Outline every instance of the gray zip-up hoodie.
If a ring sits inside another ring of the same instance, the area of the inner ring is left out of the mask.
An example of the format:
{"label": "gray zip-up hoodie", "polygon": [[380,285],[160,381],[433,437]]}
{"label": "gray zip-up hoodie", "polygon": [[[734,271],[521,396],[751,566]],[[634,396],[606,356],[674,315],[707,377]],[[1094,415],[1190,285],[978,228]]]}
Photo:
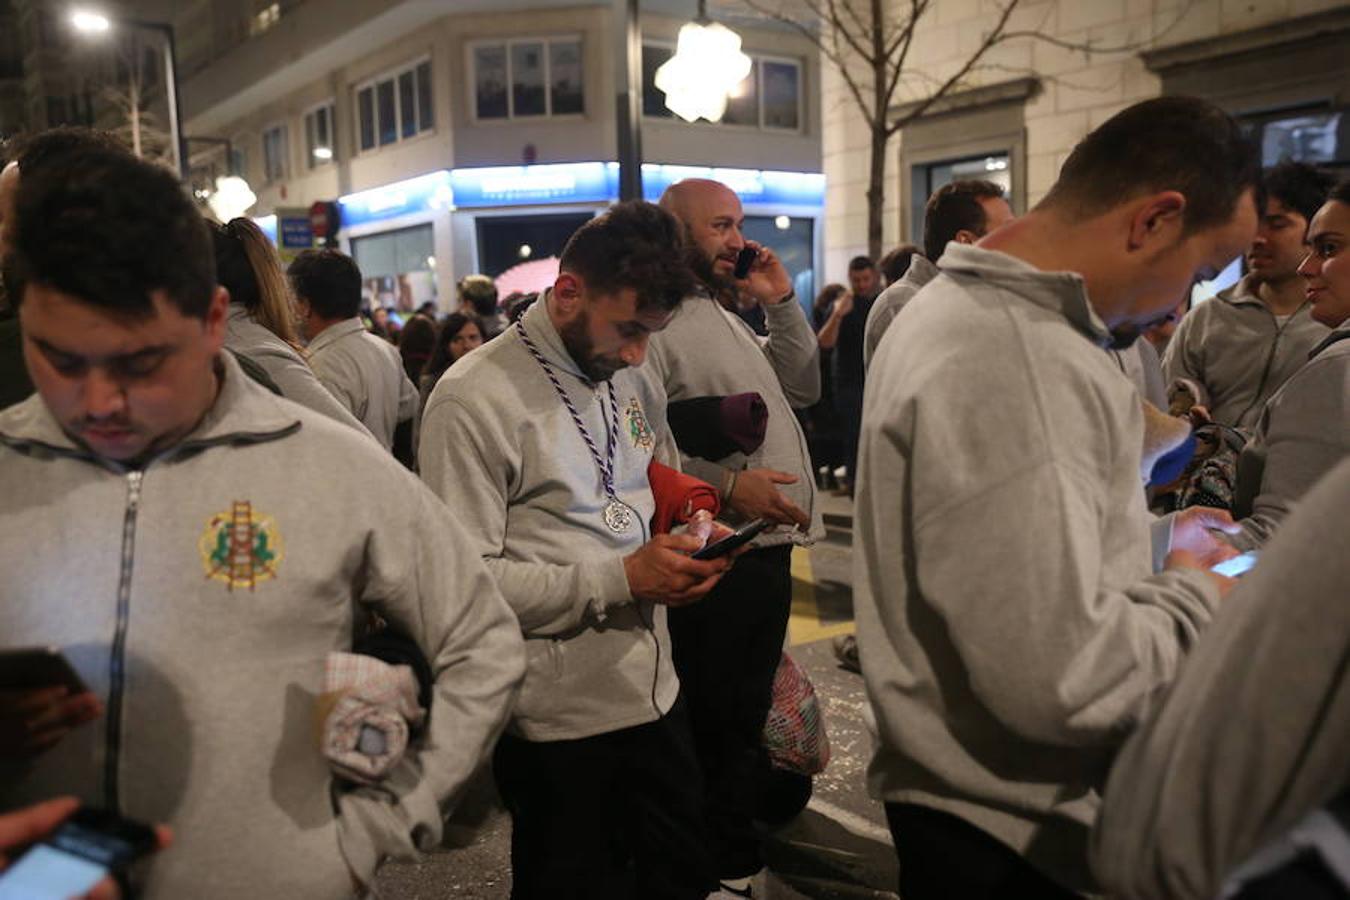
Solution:
{"label": "gray zip-up hoodie", "polygon": [[1256,424],[1266,402],[1283,383],[1306,362],[1308,353],[1328,335],[1330,329],[1310,318],[1310,304],[1305,303],[1282,325],[1256,294],[1255,282],[1247,275],[1236,285],[1201,303],[1184,316],[1173,335],[1163,361],[1166,376],[1172,384],[1183,378],[1200,388],[1199,404],[1207,407],[1214,422],[1248,429]]}
{"label": "gray zip-up hoodie", "polygon": [[911,257],[910,264],[903,276],[894,284],[887,287],[877,298],[868,314],[865,326],[863,355],[865,367],[869,367],[878,345],[894,319],[919,290],[933,280],[938,274],[938,267],[918,252]]}
{"label": "gray zip-up hoodie", "polygon": [[[534,742],[582,738],[653,721],[668,712],[678,694],[663,606],[633,601],[622,560],[646,542],[655,506],[646,472],[653,455],[672,466],[679,460],[666,423],[664,393],[642,369],[622,369],[611,378],[619,416],[614,455],[614,484],[618,498],[634,511],[628,531],[615,534],[601,519],[606,500],[598,467],[551,382],[513,327],[455,363],[434,386],[424,414],[419,449],[420,475],[468,527],[468,549],[482,557],[517,616],[527,644],[527,676],[510,725],[512,732]],[[608,386],[592,387],[569,356],[548,314],[548,292],[526,312],[522,324],[566,391],[602,455],[611,418]]]}
{"label": "gray zip-up hoodie", "polygon": [[1344,602],[1350,581],[1350,555],[1342,550],[1350,524],[1350,462],[1343,462],[1313,488],[1269,544],[1260,561],[1227,598],[1158,712],[1129,739],[1114,762],[1093,844],[1093,867],[1112,897],[1143,900],[1213,900],[1234,870],[1301,820],[1350,787],[1350,603]]}
{"label": "gray zip-up hoodie", "polygon": [[368,435],[370,431],[326,389],[297,351],[268,329],[254,320],[243,305],[231,303],[226,326],[225,346],[258,364],[276,384],[284,397]]}
{"label": "gray zip-up hoodie", "polygon": [[[820,392],[819,353],[816,337],[798,303],[792,298],[764,308],[769,337],[759,338],[744,321],[707,296],[687,297],[665,329],[651,336],[645,368],[663,384],[670,401],[753,392],[761,394],[770,412],[764,442],[752,455],[736,453],[717,462],[681,455],[682,469],[723,491],[728,481],[728,471],[767,467],[797,475],[796,484],[778,486],[785,496],[810,516],[809,537],[817,539],[824,536],[823,520],[816,500],[814,475],[808,445],[793,410],[815,404]],[[754,540],[755,548],[792,543],[795,532],[777,529]],[[722,516],[729,521],[737,521],[729,508]]]}
{"label": "gray zip-up hoodie", "polygon": [[1307,489],[1350,454],[1350,326],[1342,325],[1312,351],[1310,360],[1283,385],[1265,407],[1252,440],[1246,445],[1239,462],[1233,514],[1241,519],[1242,532],[1228,537],[1240,550],[1253,550],[1267,541]]}
{"label": "gray zip-up hoodie", "polygon": [[957,815],[1004,843],[1069,888],[1090,889],[1086,838],[1097,807],[1096,789],[1119,742],[1147,712],[1210,617],[1219,593],[1204,573],[1189,570],[1155,573],[1151,525],[1139,474],[1143,422],[1136,389],[1102,348],[1110,338],[1076,274],[1041,271],[1007,255],[964,245],[949,245],[938,276],[904,309],[904,327],[883,342],[871,370],[864,411],[855,525],[854,584],[860,658],[881,741],[868,771],[871,790],[886,801],[915,803]]}
{"label": "gray zip-up hoodie", "polygon": [[[437,845],[444,813],[502,730],[523,669],[523,649],[513,617],[449,511],[370,439],[249,382],[229,353],[221,356],[223,384],[212,410],[187,438],[137,471],[94,458],[70,440],[37,396],[0,414],[0,646],[56,645],[105,704],[106,713],[34,760],[0,762],[0,809],[64,793],[175,829],[175,843],[151,862],[146,898],[341,898],[353,893],[349,870],[368,882],[381,856],[407,857]],[[427,735],[383,785],[358,789],[336,782],[318,746],[313,717],[329,651],[348,649],[369,608],[414,637],[436,674]]]}

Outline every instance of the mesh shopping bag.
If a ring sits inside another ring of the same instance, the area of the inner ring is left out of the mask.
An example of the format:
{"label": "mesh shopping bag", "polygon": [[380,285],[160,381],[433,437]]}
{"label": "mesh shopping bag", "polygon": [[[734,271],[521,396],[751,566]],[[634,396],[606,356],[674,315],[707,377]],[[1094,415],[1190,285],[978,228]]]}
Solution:
{"label": "mesh shopping bag", "polygon": [[785,652],[774,677],[771,707],[767,717],[764,732],[764,743],[772,766],[810,776],[824,771],[830,757],[830,748],[818,700],[810,680]]}

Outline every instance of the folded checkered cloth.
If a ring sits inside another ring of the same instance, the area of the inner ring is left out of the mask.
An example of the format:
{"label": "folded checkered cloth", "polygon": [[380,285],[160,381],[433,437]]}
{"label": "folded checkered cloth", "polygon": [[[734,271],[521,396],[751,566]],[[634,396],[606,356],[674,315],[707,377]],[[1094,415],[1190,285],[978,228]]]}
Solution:
{"label": "folded checkered cloth", "polygon": [[405,665],[394,666],[370,656],[335,651],[326,657],[325,702],[331,705],[324,716],[321,728],[321,748],[336,774],[359,783],[372,784],[383,779],[401,759],[408,743],[409,729],[420,724],[426,715],[417,702],[418,687],[411,668]]}

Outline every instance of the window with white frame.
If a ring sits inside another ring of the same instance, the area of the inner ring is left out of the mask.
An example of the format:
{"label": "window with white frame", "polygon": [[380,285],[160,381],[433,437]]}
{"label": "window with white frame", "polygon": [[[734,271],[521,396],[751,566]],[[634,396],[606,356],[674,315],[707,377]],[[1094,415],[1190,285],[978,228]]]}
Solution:
{"label": "window with white frame", "polygon": [[426,60],[357,86],[356,92],[358,150],[363,152],[407,139],[434,128],[433,98],[430,60]]}
{"label": "window with white frame", "polygon": [[478,120],[503,120],[581,115],[585,112],[583,43],[579,35],[476,42],[471,47],[469,58],[472,68],[470,82],[473,87],[472,107]]}
{"label": "window with white frame", "polygon": [[305,113],[304,122],[306,137],[306,165],[310,170],[328,164],[336,157],[334,117],[335,113],[335,105],[331,100]]}
{"label": "window with white frame", "polygon": [[[802,62],[793,59],[752,55],[752,71],[729,95],[726,110],[719,124],[744,126],[769,130],[802,131]],[[644,42],[642,50],[643,96],[643,115],[656,118],[673,118],[674,114],[665,106],[665,94],[655,87],[655,71],[673,56],[675,47],[670,44]]]}
{"label": "window with white frame", "polygon": [[264,179],[268,182],[283,180],[287,177],[288,168],[287,161],[288,146],[287,135],[287,128],[283,123],[264,130],[262,135],[264,172]]}

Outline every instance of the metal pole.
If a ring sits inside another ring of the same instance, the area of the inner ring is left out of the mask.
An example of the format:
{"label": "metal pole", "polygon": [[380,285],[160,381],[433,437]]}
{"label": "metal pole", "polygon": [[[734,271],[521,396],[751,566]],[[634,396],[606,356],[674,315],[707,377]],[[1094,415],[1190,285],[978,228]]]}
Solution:
{"label": "metal pole", "polygon": [[616,58],[617,104],[617,150],[620,169],[619,188],[621,200],[639,200],[643,198],[641,128],[642,101],[641,36],[639,21],[639,0],[614,0],[616,16],[621,16]]}
{"label": "metal pole", "polygon": [[186,182],[189,176],[189,162],[186,145],[181,128],[181,114],[176,73],[176,48],[173,27],[169,25],[160,25],[166,39],[166,96],[170,120],[170,130],[173,140],[181,179]]}

